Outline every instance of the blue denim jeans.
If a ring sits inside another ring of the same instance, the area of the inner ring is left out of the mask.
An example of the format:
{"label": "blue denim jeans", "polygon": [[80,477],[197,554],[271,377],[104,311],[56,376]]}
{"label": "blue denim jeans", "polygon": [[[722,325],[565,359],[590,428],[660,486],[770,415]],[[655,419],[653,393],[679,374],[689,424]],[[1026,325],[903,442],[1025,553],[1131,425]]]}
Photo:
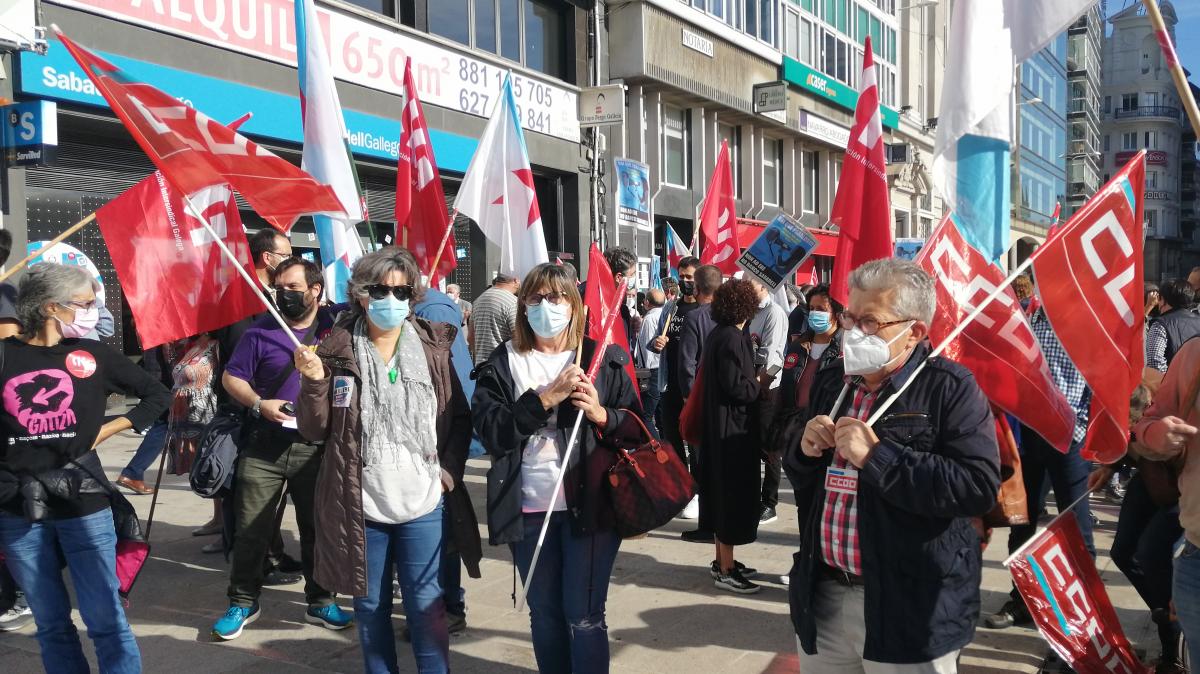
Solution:
{"label": "blue denim jeans", "polygon": [[[444,552],[441,562],[439,576],[439,583],[442,588],[446,612],[453,615],[466,616],[465,591],[462,586],[462,562],[461,555],[456,551],[452,552]],[[443,540],[449,539],[453,534],[452,529],[453,523],[448,509],[443,508]]]}
{"label": "blue denim jeans", "polygon": [[141,672],[141,655],[120,602],[116,572],[116,536],[111,510],[105,509],[85,517],[29,523],[23,518],[0,513],[0,547],[4,551],[9,569],[24,592],[34,616],[44,669],[55,674],[85,673],[90,672],[71,613],[71,604],[60,568],[59,549],[65,557],[82,618],[95,647],[100,670],[106,674],[125,674]]}
{"label": "blue denim jeans", "polygon": [[532,583],[528,579],[529,567],[545,513],[524,513],[524,538],[510,547],[522,579],[530,587],[527,594],[534,651],[540,672],[604,673],[609,671],[609,647],[605,617],[605,607],[610,577],[620,542],[615,532],[601,532],[588,536],[579,536],[573,533],[566,512],[555,512],[552,517]]}
{"label": "blue denim jeans", "polygon": [[402,599],[418,671],[422,673],[449,672],[449,636],[439,577],[442,551],[443,507],[440,503],[432,513],[403,524],[383,524],[366,521],[367,584],[368,595],[354,599],[355,616],[367,674],[399,673],[392,620],[393,598],[392,586],[393,568],[401,586]]}
{"label": "blue denim jeans", "polygon": [[161,455],[164,449],[167,436],[167,422],[159,419],[148,429],[133,457],[122,471],[121,475],[133,480],[144,481],[145,473]]}
{"label": "blue denim jeans", "polygon": [[1185,540],[1181,552],[1175,559],[1174,572],[1173,598],[1177,615],[1187,641],[1189,656],[1192,663],[1200,663],[1200,548]]}

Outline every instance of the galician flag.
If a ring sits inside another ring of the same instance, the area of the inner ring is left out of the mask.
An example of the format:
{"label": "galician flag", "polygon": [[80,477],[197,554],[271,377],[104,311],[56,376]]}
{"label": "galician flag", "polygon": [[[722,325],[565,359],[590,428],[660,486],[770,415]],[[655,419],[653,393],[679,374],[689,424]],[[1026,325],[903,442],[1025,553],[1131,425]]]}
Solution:
{"label": "galician flag", "polygon": [[521,278],[536,265],[549,261],[531,168],[511,84],[511,75],[505,80],[498,100],[465,175],[456,198],[455,209],[474,220],[488,239],[498,245],[501,251],[500,272]]}
{"label": "galician flag", "polygon": [[962,236],[991,261],[999,261],[1009,247],[1011,194],[1010,187],[1010,131],[1015,65],[1033,56],[1071,25],[1096,0],[1055,0],[1051,2],[1032,2],[1028,0],[956,0],[951,22],[946,73],[944,82],[933,165],[935,185],[945,202],[945,210],[956,212]]}
{"label": "galician flag", "polygon": [[865,41],[859,97],[841,176],[831,210],[831,222],[840,227],[830,290],[831,297],[844,305],[848,304],[848,277],[851,271],[869,261],[892,257],[894,253],[892,217],[887,179],[879,93],[870,36]]}
{"label": "galician flag", "polygon": [[666,225],[668,266],[670,275],[677,279],[680,261],[685,257],[691,255],[690,249],[683,241],[670,224]]}
{"label": "galician flag", "polygon": [[314,221],[324,267],[326,296],[337,302],[346,301],[351,267],[364,253],[355,225],[365,218],[365,209],[348,143],[348,136],[313,0],[295,0],[296,39],[300,95],[303,124],[303,145],[302,168],[319,181],[332,187],[347,214],[344,219],[315,214]]}

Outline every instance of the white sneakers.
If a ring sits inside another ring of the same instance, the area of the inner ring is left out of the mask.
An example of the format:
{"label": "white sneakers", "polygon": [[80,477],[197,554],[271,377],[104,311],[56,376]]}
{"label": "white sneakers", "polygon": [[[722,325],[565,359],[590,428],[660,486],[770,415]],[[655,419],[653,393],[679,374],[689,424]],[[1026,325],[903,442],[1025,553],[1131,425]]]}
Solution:
{"label": "white sneakers", "polygon": [[677,517],[677,519],[688,520],[697,520],[699,516],[699,499],[698,495],[692,498]]}

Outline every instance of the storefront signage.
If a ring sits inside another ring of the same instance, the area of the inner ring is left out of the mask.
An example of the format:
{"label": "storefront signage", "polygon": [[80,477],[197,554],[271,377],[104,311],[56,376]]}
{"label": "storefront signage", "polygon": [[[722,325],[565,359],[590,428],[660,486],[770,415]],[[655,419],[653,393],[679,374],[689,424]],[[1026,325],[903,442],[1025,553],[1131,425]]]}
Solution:
{"label": "storefront signage", "polygon": [[[1153,150],[1146,153],[1146,164],[1164,166],[1168,165],[1168,154],[1164,151]],[[1135,150],[1131,151],[1122,151],[1115,154],[1115,163],[1117,168],[1122,167],[1137,155],[1138,151]]]}
{"label": "storefront signage", "polygon": [[850,136],[850,129],[820,117],[805,110],[801,109],[798,116],[798,129],[803,133],[841,148],[847,148]]}
{"label": "storefront signage", "polygon": [[624,121],[625,103],[625,89],[623,84],[616,84],[582,89],[579,96],[579,109],[578,114],[580,126],[585,127],[619,124]]}
{"label": "storefront signage", "polygon": [[1164,191],[1152,191],[1148,190],[1144,192],[1145,199],[1150,200],[1168,200],[1169,196],[1168,192]]}
{"label": "storefront signage", "polygon": [[700,35],[686,29],[682,29],[682,42],[683,46],[703,54],[711,58],[714,57],[715,50],[713,41],[703,37]]}
{"label": "storefront signage", "polygon": [[[509,69],[353,16],[318,6],[318,23],[324,35],[335,78],[392,94],[402,91],[406,59],[412,57],[414,77],[422,102],[482,117],[489,116],[496,103],[504,78]],[[50,0],[55,4],[91,12],[165,32],[180,35],[203,43],[293,66],[297,65],[293,0]],[[548,81],[513,72],[513,88],[522,125],[525,129],[579,142],[576,92]]]}
{"label": "storefront signage", "polygon": [[[303,141],[298,98],[201,75],[102,52],[97,52],[133,76],[158,88],[218,120],[232,121],[252,111],[254,116],[241,127],[242,133],[296,143]],[[20,65],[17,91],[22,94],[103,107],[107,104],[86,75],[59,41],[51,41],[46,57],[24,52],[19,57]],[[351,110],[344,110],[352,151],[362,155],[389,160],[397,159],[400,130],[399,121],[365,114]],[[431,129],[430,134],[440,168],[464,173],[475,150],[476,140]]]}
{"label": "storefront signage", "polygon": [[[784,56],[781,70],[783,79],[801,88],[818,95],[850,111],[854,112],[858,97],[858,92],[826,75],[789,57]],[[895,129],[899,127],[899,112],[886,106],[880,106],[883,126]]]}
{"label": "storefront signage", "polygon": [[786,82],[782,81],[774,81],[776,82],[758,83],[753,85],[753,101],[754,111],[759,114],[786,110],[788,86]]}
{"label": "storefront signage", "polygon": [[43,165],[53,160],[57,146],[57,107],[53,101],[30,101],[0,107],[0,112],[3,116],[3,143],[7,164],[11,166],[20,166]]}

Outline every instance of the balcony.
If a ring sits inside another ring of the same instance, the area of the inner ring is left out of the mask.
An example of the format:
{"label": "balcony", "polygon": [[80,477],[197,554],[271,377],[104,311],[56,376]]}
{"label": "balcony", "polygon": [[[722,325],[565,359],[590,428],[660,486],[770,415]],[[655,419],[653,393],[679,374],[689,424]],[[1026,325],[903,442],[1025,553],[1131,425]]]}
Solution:
{"label": "balcony", "polygon": [[1126,109],[1118,109],[1113,112],[1116,119],[1126,119],[1154,117],[1168,118],[1177,121],[1180,119],[1180,112],[1179,108],[1168,106],[1139,106],[1138,108]]}

